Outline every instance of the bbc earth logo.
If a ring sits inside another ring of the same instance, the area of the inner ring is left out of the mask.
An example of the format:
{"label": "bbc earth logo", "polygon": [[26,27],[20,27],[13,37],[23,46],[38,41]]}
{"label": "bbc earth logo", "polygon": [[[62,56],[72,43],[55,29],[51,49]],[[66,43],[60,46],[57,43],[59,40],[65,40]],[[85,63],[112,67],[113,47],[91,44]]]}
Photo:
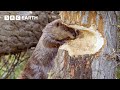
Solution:
{"label": "bbc earth logo", "polygon": [[15,15],[4,15],[4,20],[38,20],[38,16],[27,16]]}

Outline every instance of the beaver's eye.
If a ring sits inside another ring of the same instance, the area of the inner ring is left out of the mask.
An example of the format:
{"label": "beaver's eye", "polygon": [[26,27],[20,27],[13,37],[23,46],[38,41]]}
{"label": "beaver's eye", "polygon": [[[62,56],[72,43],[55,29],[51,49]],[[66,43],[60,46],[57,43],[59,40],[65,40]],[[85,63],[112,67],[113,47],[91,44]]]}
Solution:
{"label": "beaver's eye", "polygon": [[60,23],[56,23],[56,26],[59,27],[60,25]]}

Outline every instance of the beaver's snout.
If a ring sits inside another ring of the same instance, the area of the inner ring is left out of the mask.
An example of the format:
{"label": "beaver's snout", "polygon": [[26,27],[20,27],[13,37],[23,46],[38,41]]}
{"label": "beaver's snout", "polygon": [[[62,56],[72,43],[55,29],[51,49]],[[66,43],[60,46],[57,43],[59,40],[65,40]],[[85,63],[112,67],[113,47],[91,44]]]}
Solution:
{"label": "beaver's snout", "polygon": [[69,28],[68,30],[72,35],[73,36],[72,39],[74,39],[79,35],[79,31],[72,28]]}

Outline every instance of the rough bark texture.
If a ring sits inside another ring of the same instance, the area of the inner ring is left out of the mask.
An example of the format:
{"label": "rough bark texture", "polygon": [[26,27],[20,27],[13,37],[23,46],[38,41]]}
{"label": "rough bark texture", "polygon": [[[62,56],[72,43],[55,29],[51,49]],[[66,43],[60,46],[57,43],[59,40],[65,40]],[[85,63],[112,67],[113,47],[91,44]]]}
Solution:
{"label": "rough bark texture", "polygon": [[63,50],[59,50],[57,55],[54,61],[55,65],[54,63],[53,69],[51,69],[51,70],[48,74],[48,79],[92,79],[91,63],[93,58],[95,57],[91,55],[92,56],[87,55],[87,54],[83,56],[79,56],[78,58],[72,57],[71,57],[67,54],[69,53]]}
{"label": "rough bark texture", "polygon": [[117,48],[117,29],[118,29],[116,25],[117,25],[117,17],[119,13],[119,11],[116,15],[116,12],[112,11],[107,11],[109,12],[104,11],[102,12],[98,12],[101,14],[102,14],[104,22],[104,33],[107,40],[107,44],[104,49],[104,53],[103,51],[101,57],[100,56],[97,60],[93,60],[92,67],[92,78],[95,79],[115,79],[116,77],[115,73],[116,69],[117,62],[116,61],[116,57],[115,53]]}
{"label": "rough bark texture", "polygon": [[[97,56],[96,54],[92,55],[91,54],[86,56],[87,55],[78,56],[80,57],[76,58],[69,56],[68,52],[64,50],[59,50],[57,55],[55,59],[54,58],[54,63],[55,63],[53,68],[49,73],[48,72],[49,76],[48,78],[53,79],[53,78],[70,79],[75,79],[73,78],[80,79],[114,79],[116,78],[115,74],[116,68],[116,56],[114,51],[116,51],[117,45],[117,37],[116,39],[117,33],[117,16],[119,13],[115,14],[117,13],[113,11],[97,11],[97,12],[96,16],[94,13],[92,16],[89,16],[90,15],[88,11],[84,12],[83,13],[81,16],[82,18],[80,19],[81,21],[80,25],[88,27],[92,24],[90,23],[92,19],[89,19],[92,17],[96,18],[96,20],[95,22],[98,22],[98,29],[101,34],[102,32],[102,34],[106,40],[106,45],[105,43],[104,47],[102,51],[100,51],[99,57],[95,58]],[[99,21],[100,23],[102,19],[103,21],[103,25],[101,23],[99,26]],[[93,23],[94,21],[95,19],[93,19]],[[101,27],[103,26],[103,30]],[[101,17],[98,16],[100,15]],[[88,18],[86,17],[90,17]],[[88,21],[86,20],[88,19]]]}
{"label": "rough bark texture", "polygon": [[[46,25],[47,24],[57,18],[58,18],[57,13],[58,12],[44,11],[33,11],[33,13],[32,14],[27,11],[0,11],[0,15],[2,18],[0,18],[0,56],[6,54],[13,53],[17,53],[25,50],[37,45],[39,39],[42,33],[42,30]],[[22,21],[24,20],[18,21],[7,21],[3,20],[3,14],[4,15],[33,15],[38,16],[38,20],[26,20]]]}

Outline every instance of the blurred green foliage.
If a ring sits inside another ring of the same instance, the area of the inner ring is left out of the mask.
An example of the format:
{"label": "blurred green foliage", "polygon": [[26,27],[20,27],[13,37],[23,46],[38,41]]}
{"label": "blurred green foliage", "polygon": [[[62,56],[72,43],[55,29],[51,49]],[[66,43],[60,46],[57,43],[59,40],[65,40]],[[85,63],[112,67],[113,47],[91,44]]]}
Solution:
{"label": "blurred green foliage", "polygon": [[30,51],[26,51],[28,52],[22,52],[18,54],[12,55],[13,54],[2,56],[0,58],[0,79],[16,79],[20,74],[22,70],[23,70],[26,63],[31,54]]}
{"label": "blurred green foliage", "polygon": [[120,79],[120,66],[118,66],[117,69],[116,73],[117,79]]}

